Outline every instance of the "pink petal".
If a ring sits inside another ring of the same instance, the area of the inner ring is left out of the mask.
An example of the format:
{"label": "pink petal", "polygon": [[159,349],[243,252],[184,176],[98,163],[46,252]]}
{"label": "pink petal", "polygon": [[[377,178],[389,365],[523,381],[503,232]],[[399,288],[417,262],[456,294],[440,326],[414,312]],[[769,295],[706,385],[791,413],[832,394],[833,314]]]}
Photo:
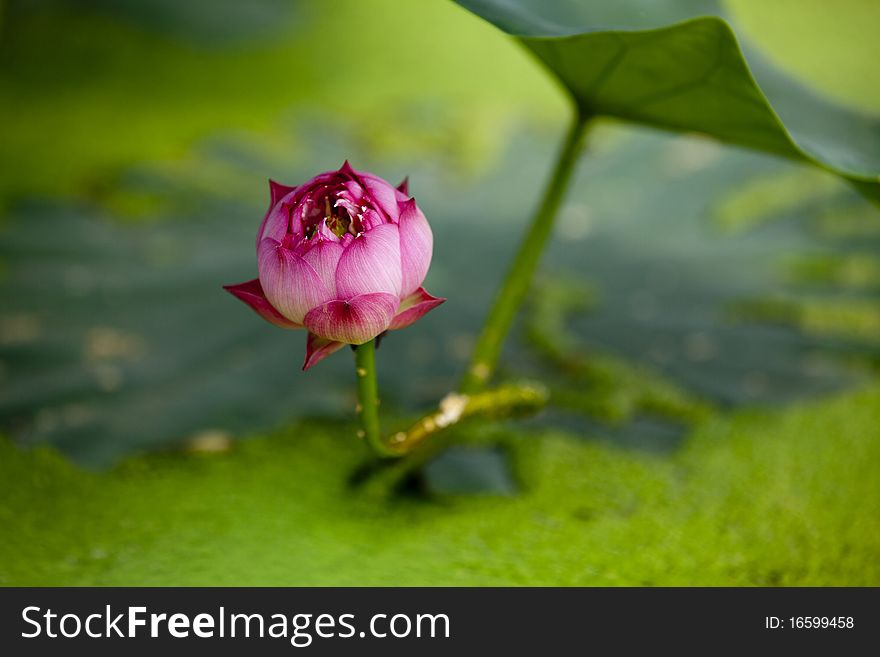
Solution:
{"label": "pink petal", "polygon": [[[362,198],[363,194],[363,189],[361,185],[354,180],[349,180],[342,184],[346,191],[345,193],[349,200],[356,202]],[[356,174],[351,170],[354,175]]]}
{"label": "pink petal", "polygon": [[304,260],[311,265],[322,281],[332,298],[336,298],[336,271],[341,256],[344,251],[344,245],[338,241],[327,239],[312,240],[306,244],[307,248],[302,254]]}
{"label": "pink petal", "polygon": [[391,294],[396,297],[400,296],[402,278],[399,234],[397,224],[382,224],[371,229],[351,240],[339,260],[336,272],[336,282],[337,298],[348,299],[358,295],[379,292]]}
{"label": "pink petal", "polygon": [[248,305],[260,316],[271,323],[284,328],[302,328],[301,324],[292,322],[279,313],[270,303],[263,292],[259,279],[255,279],[240,284],[223,286],[230,293]]}
{"label": "pink petal", "polygon": [[280,242],[288,232],[290,224],[290,206],[283,202],[280,202],[269,209],[260,226],[257,236],[257,249],[264,238],[271,238]]}
{"label": "pink petal", "polygon": [[305,358],[302,369],[306,371],[322,360],[343,347],[344,343],[325,339],[317,336],[310,332],[307,337],[307,349]]}
{"label": "pink petal", "polygon": [[428,293],[420,286],[415,292],[402,300],[396,315],[389,326],[389,330],[396,330],[407,327],[419,319],[429,311],[443,303],[447,299],[434,297]]}
{"label": "pink petal", "polygon": [[385,213],[392,222],[398,222],[399,212],[396,191],[387,181],[373,174],[354,170],[347,159],[337,173],[350,177],[365,189],[367,195],[375,207]]}
{"label": "pink petal", "polygon": [[368,208],[367,210],[361,213],[358,230],[361,231],[365,231],[388,223],[385,215],[378,211],[371,208]]}
{"label": "pink petal", "polygon": [[400,209],[399,209],[396,191],[388,182],[372,174],[364,173],[359,173],[360,179],[375,207],[382,210],[389,217],[391,221],[396,223],[399,218]]}
{"label": "pink petal", "polygon": [[289,186],[282,184],[271,179],[269,180],[271,204],[273,207],[283,198],[297,189],[297,186]]}
{"label": "pink petal", "polygon": [[324,339],[349,344],[361,344],[374,338],[388,328],[399,305],[399,300],[396,296],[386,293],[373,293],[356,296],[346,301],[334,300],[310,311],[306,316],[304,322],[309,331]]}
{"label": "pink petal", "polygon": [[409,196],[409,179],[407,175],[396,188],[400,192],[408,198]]}
{"label": "pink petal", "polygon": [[289,194],[295,191],[297,187],[292,187],[281,184],[269,179],[270,193],[270,205],[262,221],[258,231],[256,243],[258,248],[260,243],[264,237],[272,237],[280,241],[286,232],[289,222],[289,215],[286,208],[278,204],[282,199]]}
{"label": "pink petal", "polygon": [[340,168],[336,173],[356,180],[359,176],[358,172],[356,172],[350,164],[348,160],[346,159],[343,164]]}
{"label": "pink petal", "polygon": [[275,308],[289,320],[301,324],[305,315],[312,309],[333,298],[314,268],[301,257],[274,239],[264,238],[260,244],[258,252],[258,261],[259,279],[266,297]]}
{"label": "pink petal", "polygon": [[417,206],[413,198],[403,204],[399,223],[400,245],[402,272],[402,292],[404,296],[408,296],[416,291],[423,282],[431,262],[433,245],[433,238],[431,229],[426,219]]}

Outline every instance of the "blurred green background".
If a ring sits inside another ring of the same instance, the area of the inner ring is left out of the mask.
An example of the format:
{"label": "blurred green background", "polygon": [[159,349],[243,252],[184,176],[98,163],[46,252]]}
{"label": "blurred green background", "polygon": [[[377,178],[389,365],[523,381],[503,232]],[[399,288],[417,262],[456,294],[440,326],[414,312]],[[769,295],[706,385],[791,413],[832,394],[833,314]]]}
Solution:
{"label": "blurred green background", "polygon": [[[254,275],[253,235],[268,200],[267,177],[294,184],[344,160],[394,181],[406,176],[435,230],[435,253],[427,287],[449,303],[381,345],[379,367],[388,424],[429,406],[456,384],[493,291],[536,200],[567,116],[562,95],[525,52],[495,29],[446,0],[215,3],[209,1],[0,2],[0,398],[1,584],[880,584],[880,385],[880,212],[831,174],[707,141],[604,121],[593,134],[527,312],[506,350],[504,376],[548,380],[554,404],[542,416],[526,423],[467,426],[462,441],[392,496],[348,489],[345,480],[363,457],[349,420],[354,403],[350,359],[342,352],[305,375],[299,371],[305,337],[264,324],[219,288]],[[878,4],[738,0],[723,7],[741,37],[808,86],[862,111],[880,112]]]}

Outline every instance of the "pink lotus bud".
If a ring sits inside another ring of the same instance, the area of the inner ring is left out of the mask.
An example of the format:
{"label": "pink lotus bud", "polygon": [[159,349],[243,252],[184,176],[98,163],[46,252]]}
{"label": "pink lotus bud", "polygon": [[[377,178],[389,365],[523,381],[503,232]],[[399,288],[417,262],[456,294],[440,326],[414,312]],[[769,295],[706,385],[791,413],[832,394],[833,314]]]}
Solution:
{"label": "pink lotus bud", "polygon": [[271,205],[257,233],[258,278],[244,283],[224,287],[266,320],[284,328],[306,328],[309,332],[303,369],[307,369],[346,344],[361,344],[390,329],[399,329],[411,324],[445,300],[431,296],[421,286],[431,262],[433,239],[429,224],[413,198],[409,197],[406,179],[397,189],[373,174],[357,172],[346,161],[338,171],[325,172],[294,188],[270,181]]}

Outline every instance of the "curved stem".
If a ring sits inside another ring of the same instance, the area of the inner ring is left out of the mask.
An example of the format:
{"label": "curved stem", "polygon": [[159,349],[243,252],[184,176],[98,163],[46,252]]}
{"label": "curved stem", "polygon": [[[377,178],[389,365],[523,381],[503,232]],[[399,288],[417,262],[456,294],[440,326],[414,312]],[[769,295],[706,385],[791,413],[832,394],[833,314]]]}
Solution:
{"label": "curved stem", "polygon": [[428,438],[473,416],[478,415],[484,417],[505,418],[537,412],[546,404],[548,393],[544,387],[535,383],[508,384],[493,390],[482,391],[471,395],[450,393],[440,402],[436,411],[421,418],[407,430],[394,434],[389,441],[388,452],[392,455],[403,456],[421,446]]}
{"label": "curved stem", "polygon": [[510,329],[517,312],[526,296],[539,261],[579,156],[590,117],[578,113],[567,133],[549,182],[530,226],[511,265],[484,324],[483,330],[477,342],[471,362],[460,387],[462,393],[472,393],[480,390],[485,386],[496,366],[504,340]]}
{"label": "curved stem", "polygon": [[449,430],[473,416],[501,419],[529,415],[540,411],[548,400],[548,391],[540,383],[520,382],[468,395],[449,393],[439,404],[437,409],[421,418],[407,429],[391,435],[387,440],[386,456],[396,456],[396,459],[373,460],[356,470],[349,481],[363,492],[371,491],[383,495],[433,458],[450,444],[453,438],[460,440],[464,437]]}
{"label": "curved stem", "polygon": [[375,339],[354,347],[359,403],[358,408],[362,429],[362,436],[377,455],[384,457],[392,455],[391,451],[387,448],[381,434],[378,412],[379,403],[375,359]]}

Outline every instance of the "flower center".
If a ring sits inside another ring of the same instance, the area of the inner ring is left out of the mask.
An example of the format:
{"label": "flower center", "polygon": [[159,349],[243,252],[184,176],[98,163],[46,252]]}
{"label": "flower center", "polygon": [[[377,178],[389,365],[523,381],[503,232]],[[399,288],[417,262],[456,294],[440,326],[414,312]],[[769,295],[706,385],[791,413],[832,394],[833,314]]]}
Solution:
{"label": "flower center", "polygon": [[334,235],[341,238],[351,227],[352,221],[347,211],[343,208],[331,206],[329,196],[325,196],[324,201],[325,208],[324,211],[324,220],[327,226]]}
{"label": "flower center", "polygon": [[348,233],[356,236],[363,231],[362,215],[357,212],[358,208],[350,198],[346,191],[332,188],[325,188],[318,193],[304,200],[301,218],[303,229],[303,234],[306,240],[310,240],[317,234],[323,231],[322,223],[336,238],[341,238]]}

